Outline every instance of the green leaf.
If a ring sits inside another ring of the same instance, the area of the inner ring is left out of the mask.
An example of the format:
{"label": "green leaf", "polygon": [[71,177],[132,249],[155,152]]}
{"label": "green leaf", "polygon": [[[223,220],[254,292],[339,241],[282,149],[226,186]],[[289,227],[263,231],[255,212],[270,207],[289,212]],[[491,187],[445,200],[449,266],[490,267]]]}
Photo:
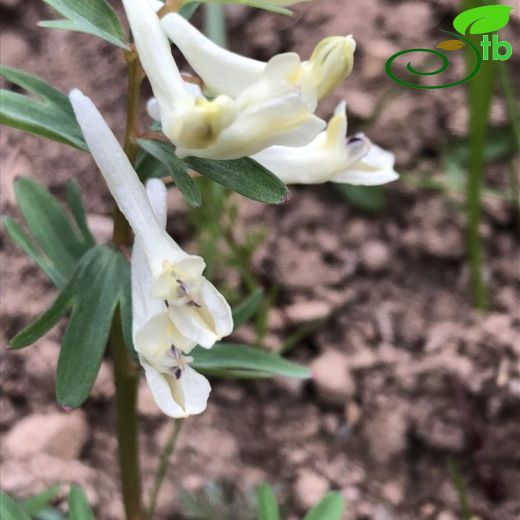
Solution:
{"label": "green leaf", "polygon": [[200,1],[190,1],[186,3],[185,3],[178,13],[182,15],[182,16],[188,20],[190,20],[200,5]]}
{"label": "green leaf", "polygon": [[0,65],[0,76],[33,94],[36,98],[31,97],[0,88],[0,123],[9,126],[31,133],[73,146],[84,151],[88,150],[81,131],[77,123],[71,106],[67,96],[39,78],[17,69]]}
{"label": "green leaf", "polygon": [[283,7],[276,5],[276,0],[273,3],[261,0],[200,0],[200,3],[207,3],[230,4],[234,4],[243,5],[251,7],[257,8],[269,11],[279,14],[288,15],[292,15],[292,11]]}
{"label": "green leaf", "polygon": [[4,217],[3,222],[5,229],[13,240],[29,257],[33,259],[40,269],[45,273],[55,286],[60,288],[64,287],[67,279],[34,244],[31,238],[29,238],[18,224],[14,220],[9,217]]}
{"label": "green leaf", "polygon": [[67,184],[67,203],[74,217],[76,223],[80,231],[84,241],[89,247],[93,247],[96,243],[96,242],[87,224],[87,220],[79,187],[75,180],[70,180]]}
{"label": "green leaf", "polygon": [[345,506],[344,500],[342,496],[339,492],[330,492],[315,506],[312,508],[304,518],[304,520],[341,520],[342,518]]}
{"label": "green leaf", "polygon": [[68,499],[69,509],[69,516],[70,520],[95,520],[93,513],[88,503],[85,495],[81,487],[77,485],[73,485],[70,490]]}
{"label": "green leaf", "polygon": [[197,370],[209,374],[224,375],[229,371],[230,375],[236,377],[257,377],[261,378],[277,376],[284,376],[304,379],[310,377],[309,369],[285,359],[275,354],[245,345],[225,343],[218,343],[211,349],[207,350],[200,347],[195,348],[191,354],[194,359],[192,366]]}
{"label": "green leaf", "polygon": [[[71,312],[63,338],[58,362],[56,380],[56,393],[58,402],[65,407],[79,407],[87,397],[99,370],[109,334],[114,313],[119,305],[127,308],[130,272],[128,263],[121,253],[107,246],[97,246],[86,253],[78,263],[70,280],[50,308],[34,322],[14,337],[10,342],[11,346],[16,349],[28,346],[48,331],[69,311]],[[127,333],[125,339],[130,341]]]}
{"label": "green leaf", "polygon": [[39,22],[38,26],[49,28],[61,29],[86,33],[94,35],[108,42],[129,51],[124,35],[119,18],[110,5],[104,0],[42,0],[52,7],[65,18],[65,20],[47,21]]}
{"label": "green leaf", "polygon": [[27,515],[33,516],[39,513],[43,509],[56,499],[59,494],[61,490],[60,485],[56,484],[49,487],[40,493],[32,497],[26,499],[20,502],[20,506],[24,511]]}
{"label": "green leaf", "polygon": [[201,203],[201,196],[197,186],[193,178],[188,174],[186,164],[175,156],[173,147],[169,144],[158,141],[139,139],[138,142],[142,149],[162,163],[167,169],[169,173],[174,180],[179,190],[188,204],[193,207],[200,207]]}
{"label": "green leaf", "polygon": [[139,177],[143,183],[150,178],[160,178],[170,175],[164,164],[151,155],[147,153],[143,150],[139,150],[135,166],[135,169]]}
{"label": "green leaf", "polygon": [[76,227],[72,225],[66,212],[44,186],[29,178],[21,177],[15,181],[14,187],[19,207],[33,236],[41,249],[55,268],[62,274],[65,279],[69,278],[78,260],[91,246],[91,242],[86,242],[80,237]]}
{"label": "green leaf", "polygon": [[280,514],[277,500],[272,488],[268,483],[262,483],[257,489],[258,513],[258,520],[280,520]]}
{"label": "green leaf", "polygon": [[288,194],[288,190],[284,183],[268,170],[252,159],[247,157],[231,160],[211,160],[194,157],[188,157],[183,161],[199,173],[237,193],[256,201],[271,204],[276,204],[286,201]]}
{"label": "green leaf", "polygon": [[3,221],[6,230],[11,237],[24,251],[47,275],[52,282],[59,288],[63,288],[71,274],[77,262],[85,252],[93,246],[95,242],[87,227],[79,190],[74,183],[69,186],[68,202],[72,212],[75,216],[75,222],[69,222],[70,218],[68,214],[42,185],[28,178],[20,178],[15,181],[15,190],[19,206],[26,220],[26,224],[33,236],[27,235],[21,227],[11,218],[6,217]]}
{"label": "green leaf", "polygon": [[0,511],[2,514],[2,520],[30,520],[30,518],[16,502],[8,495],[4,492],[0,490]]}
{"label": "green leaf", "polygon": [[233,310],[233,314],[234,330],[236,330],[249,321],[255,314],[259,308],[262,301],[263,295],[263,290],[260,288],[258,288],[240,304],[237,308]]}
{"label": "green leaf", "polygon": [[56,508],[46,507],[39,512],[35,518],[35,520],[67,520],[67,518],[60,510]]}
{"label": "green leaf", "polygon": [[369,213],[378,213],[384,210],[386,203],[386,199],[384,189],[380,186],[373,186],[369,187],[365,186],[356,186],[344,184],[334,184],[334,188],[350,203],[356,208]]}
{"label": "green leaf", "polygon": [[513,8],[506,5],[487,5],[466,10],[461,13],[454,19],[453,24],[454,28],[462,35],[469,34],[483,34],[498,31],[507,25],[509,21],[509,14]]}

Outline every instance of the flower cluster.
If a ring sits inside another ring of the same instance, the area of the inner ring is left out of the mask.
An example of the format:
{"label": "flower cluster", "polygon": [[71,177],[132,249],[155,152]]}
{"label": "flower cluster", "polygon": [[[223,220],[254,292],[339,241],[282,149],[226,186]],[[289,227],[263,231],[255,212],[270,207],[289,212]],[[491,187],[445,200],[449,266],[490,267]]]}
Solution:
{"label": "flower cluster", "polygon": [[[148,104],[149,114],[161,124],[162,132],[174,145],[178,157],[194,156],[203,158],[225,160],[250,156],[288,184],[334,182],[368,185],[382,184],[397,179],[393,155],[374,145],[362,134],[347,138],[346,104],[340,103],[328,124],[314,114],[318,103],[349,75],[353,68],[355,43],[351,36],[333,36],[320,41],[307,62],[294,53],[277,54],[266,63],[237,55],[217,46],[177,13],[168,13],[160,20],[158,13],[164,4],[156,0],[123,0],[138,54],[155,96]],[[211,389],[208,381],[189,366],[191,350],[196,346],[209,348],[233,330],[231,311],[225,299],[203,275],[205,263],[202,257],[186,253],[166,232],[166,189],[160,180],[149,180],[145,188],[117,140],[90,99],[76,89],[70,93],[70,100],[89,148],[115,200],[136,235],[132,257],[133,342],[158,407],[174,418],[203,412]],[[169,39],[178,47],[202,82],[202,87],[185,82],[171,53]],[[277,5],[290,5],[290,0],[279,0]]]}
{"label": "flower cluster", "polygon": [[114,135],[90,99],[77,90],[73,90],[69,97],[87,144],[119,207],[135,233],[135,242],[132,254],[132,283],[133,337],[134,345],[145,371],[146,378],[158,405],[164,413],[173,417],[181,417],[202,412],[205,408],[210,390],[209,382],[189,366],[191,350],[198,345],[209,349],[217,341],[232,332],[233,325],[230,307],[224,298],[202,274],[206,264],[201,257],[186,253],[166,232],[166,189],[162,181],[155,179],[148,180],[146,190]]}
{"label": "flower cluster", "polygon": [[[179,14],[170,12],[160,19],[157,13],[163,4],[157,0],[123,0],[142,65],[150,81],[155,98],[149,105],[150,115],[161,123],[163,133],[176,147],[178,157],[193,156],[212,159],[228,159],[251,156],[287,183],[294,184],[322,183],[327,181],[367,185],[383,184],[397,179],[393,155],[372,144],[365,135],[360,134],[348,139],[345,106],[342,102],[328,125],[315,115],[318,102],[332,92],[352,71],[356,45],[352,36],[331,36],[319,42],[308,61],[302,61],[296,53],[285,53],[274,56],[267,63],[238,55],[216,45]],[[203,89],[184,81],[171,53],[169,39],[179,49],[203,83]]]}

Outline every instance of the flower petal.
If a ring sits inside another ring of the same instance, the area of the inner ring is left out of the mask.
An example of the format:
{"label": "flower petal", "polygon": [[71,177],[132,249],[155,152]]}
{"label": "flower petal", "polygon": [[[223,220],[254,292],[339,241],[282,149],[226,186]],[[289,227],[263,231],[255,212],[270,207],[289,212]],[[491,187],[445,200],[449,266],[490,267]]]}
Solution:
{"label": "flower petal", "polygon": [[144,364],[145,376],[155,401],[162,412],[171,417],[176,418],[181,418],[202,413],[206,409],[211,387],[209,381],[203,376],[187,365],[179,379],[168,373],[161,373],[150,365]]}
{"label": "flower petal", "polygon": [[167,415],[174,418],[182,418],[187,416],[186,412],[175,399],[172,389],[172,385],[178,385],[178,383],[173,376],[166,374],[160,372],[151,366],[146,364],[143,364],[146,379],[155,401],[162,412]]}
{"label": "flower petal", "polygon": [[224,94],[235,98],[245,89],[258,80],[265,67],[265,63],[242,56],[227,50],[217,45],[199,31],[190,23],[179,14],[171,13],[161,18],[161,25],[166,34],[184,55],[193,69],[202,79],[209,94]]}
{"label": "flower petal", "polygon": [[[163,301],[153,298],[151,294],[152,280],[152,275],[148,259],[140,243],[136,241],[132,250],[131,267],[132,300],[133,316],[133,320],[132,324],[134,339],[137,331],[153,316],[159,313],[165,312],[166,307]],[[146,184],[146,190],[149,201],[160,226],[164,229],[166,225],[167,211],[166,197],[167,193],[164,183],[158,179],[149,179]]]}
{"label": "flower petal", "polygon": [[69,95],[75,114],[91,153],[105,179],[110,190],[120,209],[128,221],[152,265],[152,269],[161,269],[160,263],[165,259],[173,261],[183,258],[187,255],[160,226],[153,211],[144,188],[131,164],[116,138],[91,100],[75,88]]}
{"label": "flower petal", "polygon": [[209,309],[211,310],[211,318],[213,322],[216,335],[220,339],[232,333],[233,331],[233,324],[232,311],[228,303],[224,297],[214,286],[211,282],[204,278],[202,284],[202,290],[201,294],[202,300],[202,308]]}
{"label": "flower petal", "polygon": [[395,157],[392,153],[385,150],[376,145],[371,145],[367,154],[360,160],[343,171],[338,173],[331,178],[331,182],[344,183],[355,185],[359,185],[372,186],[384,184],[397,180],[400,176],[394,169]]}
{"label": "flower petal", "polygon": [[193,98],[184,86],[184,82],[171,53],[169,42],[161,27],[159,19],[154,10],[154,6],[147,0],[123,0],[124,7],[127,15],[142,66],[147,75],[162,110],[169,110],[175,96],[175,102],[192,102]]}
{"label": "flower petal", "polygon": [[207,402],[211,391],[211,386],[208,380],[202,375],[189,366],[186,367],[179,381],[182,387],[184,395],[184,400],[185,410],[188,415],[192,415],[199,414],[205,410],[207,406]]}
{"label": "flower petal", "polygon": [[134,336],[135,348],[146,363],[159,368],[164,365],[164,357],[169,350],[172,344],[178,349],[185,353],[189,353],[197,344],[190,341],[177,330],[170,318],[164,305],[160,312],[154,315],[137,330]]}
{"label": "flower petal", "polygon": [[211,309],[203,313],[196,307],[185,305],[170,306],[169,316],[181,334],[187,338],[188,340],[205,348],[210,348],[220,339],[213,329],[213,324],[205,319],[208,314],[211,314]]}
{"label": "flower petal", "polygon": [[266,148],[275,144],[290,146],[300,146],[306,144],[316,136],[325,126],[325,122],[313,115],[300,95],[287,83],[269,84],[265,82],[260,82],[252,87],[256,92],[245,92],[236,100],[238,114],[233,123],[223,130],[215,141],[205,148],[195,149],[185,148],[179,143],[177,147],[177,154],[180,158],[192,155],[203,158],[220,159],[233,159],[254,154]]}

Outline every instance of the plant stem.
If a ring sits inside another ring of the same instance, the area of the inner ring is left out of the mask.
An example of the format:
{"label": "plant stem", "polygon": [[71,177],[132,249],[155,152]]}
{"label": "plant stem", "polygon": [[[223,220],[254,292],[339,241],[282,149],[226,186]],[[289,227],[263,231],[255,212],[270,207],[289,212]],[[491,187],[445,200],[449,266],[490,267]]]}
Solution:
{"label": "plant stem", "polygon": [[[481,208],[481,192],[482,180],[485,170],[484,151],[488,130],[488,120],[495,83],[496,69],[497,63],[492,61],[484,61],[479,76],[469,82],[468,92],[469,108],[469,146],[470,154],[466,201],[468,251],[470,267],[471,288],[473,303],[476,308],[483,310],[487,307],[487,291],[482,272],[482,246],[480,234]],[[480,5],[478,1],[472,0],[463,0],[462,7],[466,9]]]}
{"label": "plant stem", "polygon": [[209,3],[204,5],[204,33],[213,41],[221,47],[227,47],[227,38],[225,16],[222,4]]}
{"label": "plant stem", "polygon": [[169,460],[173,452],[174,452],[178,437],[183,423],[182,419],[172,420],[172,430],[162,451],[159,462],[150,496],[150,501],[148,515],[149,520],[153,520],[156,509],[157,501],[161,486],[167,471]]}
{"label": "plant stem", "polygon": [[[499,69],[499,73],[511,125],[515,136],[517,152],[520,152],[520,112],[517,105],[517,102],[510,71],[507,63],[501,63]],[[512,163],[509,168],[509,174],[510,188],[515,211],[515,218],[518,230],[520,227],[520,192],[517,173]]]}
{"label": "plant stem", "polygon": [[[123,501],[127,520],[143,520],[141,501],[141,485],[138,442],[138,423],[136,409],[138,390],[139,374],[138,369],[131,357],[123,338],[120,312],[118,310],[114,315],[110,337],[110,347],[113,363],[116,393],[117,435],[120,476]],[[135,140],[138,127],[140,86],[142,79],[142,74],[136,52],[129,52],[126,56],[128,64],[128,89],[127,122],[124,147],[126,153],[131,161],[135,160],[138,150]],[[131,244],[132,238],[130,227],[119,209],[115,205],[114,216],[113,245],[122,249],[128,248]]]}
{"label": "plant stem", "polygon": [[465,486],[464,481],[457,465],[455,461],[451,457],[448,460],[448,467],[450,474],[452,482],[455,488],[457,493],[462,514],[462,520],[471,520],[473,516],[470,509]]}
{"label": "plant stem", "polygon": [[142,520],[140,466],[138,452],[138,423],[136,409],[139,375],[137,368],[130,357],[127,347],[122,338],[122,334],[120,312],[115,312],[110,339],[110,344],[114,370],[116,395],[117,433],[120,477],[124,506],[127,520]]}

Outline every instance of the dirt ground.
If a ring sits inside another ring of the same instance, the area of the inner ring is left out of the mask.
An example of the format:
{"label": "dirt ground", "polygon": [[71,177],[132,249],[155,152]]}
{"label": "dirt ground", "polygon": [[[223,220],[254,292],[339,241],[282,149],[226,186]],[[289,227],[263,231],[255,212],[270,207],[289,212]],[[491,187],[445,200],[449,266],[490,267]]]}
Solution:
{"label": "dirt ground", "polygon": [[[289,49],[308,56],[317,40],[327,35],[353,33],[358,43],[354,73],[320,111],[327,116],[341,97],[348,101],[351,133],[364,128],[375,142],[395,152],[403,178],[386,189],[388,204],[383,214],[369,216],[347,204],[330,185],[293,188],[287,204],[268,208],[241,198],[241,214],[248,227],[261,226],[268,234],[251,267],[267,288],[275,282],[281,286],[275,310],[270,315],[266,345],[274,349],[302,322],[330,315],[323,326],[294,349],[290,357],[313,367],[313,381],[303,383],[283,380],[249,383],[216,381],[207,413],[186,423],[158,505],[161,519],[180,519],[178,490],[198,490],[207,480],[218,480],[247,491],[265,479],[274,485],[294,520],[329,489],[340,489],[347,501],[345,520],[456,520],[462,514],[447,462],[453,459],[464,479],[471,510],[483,520],[512,520],[520,518],[520,341],[518,241],[513,211],[507,200],[485,198],[482,229],[491,302],[489,313],[473,312],[468,300],[469,275],[464,246],[464,217],[458,200],[413,185],[429,173],[443,176],[440,152],[455,137],[465,135],[467,123],[464,88],[424,91],[397,88],[384,74],[384,62],[391,53],[420,44],[431,47],[438,37],[437,29],[456,16],[458,1],[327,0],[297,6],[294,19],[238,8],[228,10],[232,49],[263,59]],[[91,398],[81,411],[65,412],[55,404],[53,376],[61,331],[59,326],[33,347],[18,353],[5,351],[8,338],[44,310],[56,293],[38,269],[2,234],[2,289],[1,488],[23,497],[57,481],[83,483],[100,520],[122,519],[119,500],[110,367],[105,361]],[[38,74],[65,91],[77,86],[93,98],[119,136],[123,136],[125,71],[119,51],[90,36],[36,28],[36,22],[53,16],[40,1],[0,0],[1,62]],[[2,214],[17,215],[11,181],[19,175],[31,175],[62,197],[66,180],[76,177],[84,193],[90,224],[101,241],[110,237],[110,198],[89,156],[63,146],[2,127],[1,138]],[[143,384],[140,398],[142,462],[147,492],[158,452],[170,428]],[[173,194],[170,200],[171,231],[190,248],[184,204]],[[506,183],[506,165],[495,165],[489,176],[498,187]],[[497,100],[492,111],[493,125],[506,122],[506,108]],[[510,23],[510,42],[519,36],[518,13]],[[384,96],[384,109],[373,124],[367,125]],[[511,68],[520,70],[518,52]],[[247,328],[236,339],[247,339]]]}

